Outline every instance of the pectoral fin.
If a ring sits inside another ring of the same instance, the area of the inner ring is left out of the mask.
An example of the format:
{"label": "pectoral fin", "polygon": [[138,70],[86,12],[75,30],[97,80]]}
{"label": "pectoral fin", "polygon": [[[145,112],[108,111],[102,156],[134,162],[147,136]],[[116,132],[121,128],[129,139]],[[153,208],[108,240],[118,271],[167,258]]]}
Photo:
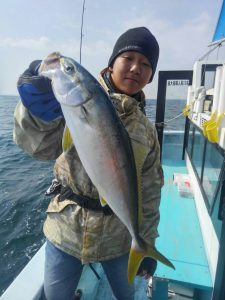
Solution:
{"label": "pectoral fin", "polygon": [[137,273],[139,267],[144,257],[150,257],[158,261],[159,261],[169,267],[175,269],[174,265],[154,247],[148,247],[147,252],[139,251],[131,247],[128,264],[128,280],[129,284],[132,284],[134,280]]}
{"label": "pectoral fin", "polygon": [[102,206],[103,207],[107,205],[107,203],[105,199],[104,198],[100,196],[100,202]]}

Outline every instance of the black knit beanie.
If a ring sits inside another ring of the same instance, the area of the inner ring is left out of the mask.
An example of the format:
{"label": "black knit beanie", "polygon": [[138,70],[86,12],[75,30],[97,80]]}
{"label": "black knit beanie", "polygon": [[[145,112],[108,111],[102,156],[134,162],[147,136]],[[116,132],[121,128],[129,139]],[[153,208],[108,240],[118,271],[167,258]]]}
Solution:
{"label": "black knit beanie", "polygon": [[149,82],[151,82],[154,76],[156,70],[159,54],[159,46],[157,41],[153,34],[145,27],[139,27],[133,28],[128,30],[119,37],[113,49],[113,51],[108,63],[109,68],[110,66],[111,68],[115,60],[121,53],[128,51],[135,51],[140,53],[144,55],[149,61],[151,65],[152,69],[152,75]]}

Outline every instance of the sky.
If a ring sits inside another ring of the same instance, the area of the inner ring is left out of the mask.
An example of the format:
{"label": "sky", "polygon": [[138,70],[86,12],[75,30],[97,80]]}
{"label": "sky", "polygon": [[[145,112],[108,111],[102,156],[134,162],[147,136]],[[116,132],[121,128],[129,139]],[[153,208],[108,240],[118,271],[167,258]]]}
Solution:
{"label": "sky", "polygon": [[[83,32],[82,65],[97,78],[100,71],[106,67],[114,45],[118,37],[126,30],[133,27],[146,26],[156,37],[160,46],[160,56],[157,71],[153,82],[145,88],[146,98],[155,98],[157,91],[158,70],[191,70],[195,61],[209,50],[208,46],[212,39],[222,4],[222,0],[114,0],[85,0],[85,7]],[[83,0],[9,0],[1,1],[0,22],[0,95],[17,95],[16,83],[19,75],[27,68],[31,61],[44,58],[53,51],[60,51],[63,55],[72,57],[79,62],[80,54],[80,35]]]}

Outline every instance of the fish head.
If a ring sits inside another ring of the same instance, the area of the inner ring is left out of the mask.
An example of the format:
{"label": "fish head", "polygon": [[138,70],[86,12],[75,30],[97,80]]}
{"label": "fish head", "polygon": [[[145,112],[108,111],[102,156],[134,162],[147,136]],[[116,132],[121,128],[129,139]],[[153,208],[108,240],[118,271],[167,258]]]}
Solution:
{"label": "fish head", "polygon": [[82,71],[82,67],[75,61],[71,58],[63,56],[58,52],[54,52],[47,57],[42,63],[40,67],[40,75],[44,76],[50,79],[52,84],[53,91],[57,100],[63,105],[72,106],[79,106],[85,103],[91,98],[91,94],[83,83],[84,81],[84,75]]}

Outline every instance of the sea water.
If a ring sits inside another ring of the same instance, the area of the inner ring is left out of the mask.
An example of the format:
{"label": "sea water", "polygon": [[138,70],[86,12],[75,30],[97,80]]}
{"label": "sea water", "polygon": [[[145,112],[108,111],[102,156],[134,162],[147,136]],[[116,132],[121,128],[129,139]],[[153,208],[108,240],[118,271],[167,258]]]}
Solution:
{"label": "sea water", "polygon": [[19,273],[44,242],[44,238],[42,232],[42,227],[45,216],[45,211],[49,201],[43,194],[51,182],[53,162],[43,162],[35,160],[26,154],[15,145],[12,139],[13,119],[14,110],[19,98],[14,96],[0,96],[0,295]]}
{"label": "sea water", "polygon": [[[44,195],[53,178],[53,173],[52,171],[54,162],[44,162],[33,159],[14,144],[12,135],[13,125],[13,116],[14,110],[19,100],[18,96],[0,96],[0,295],[1,295],[32,257],[44,242],[44,237],[42,231],[43,224],[46,214],[45,212],[50,199]],[[173,120],[173,118],[180,114],[185,104],[184,100],[169,100],[166,105],[166,112],[165,116],[166,124],[165,130],[175,130],[184,128],[184,118],[181,116]],[[155,116],[156,100],[147,100],[146,113],[153,123],[155,120]]]}

